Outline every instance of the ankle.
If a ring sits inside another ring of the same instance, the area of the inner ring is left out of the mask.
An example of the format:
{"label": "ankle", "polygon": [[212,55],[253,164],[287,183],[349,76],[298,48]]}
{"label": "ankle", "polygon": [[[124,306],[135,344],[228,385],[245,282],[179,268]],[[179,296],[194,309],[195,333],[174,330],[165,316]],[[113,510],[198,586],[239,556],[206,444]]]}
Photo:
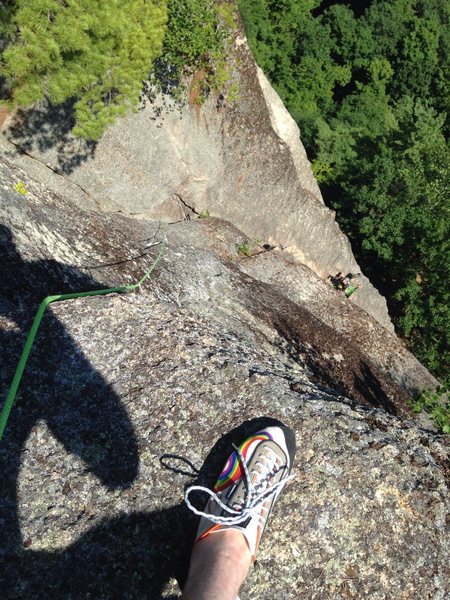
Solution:
{"label": "ankle", "polygon": [[240,531],[229,529],[212,533],[196,542],[193,549],[189,574],[183,594],[183,600],[216,600],[220,598],[224,600],[235,600],[240,588],[248,573],[251,562],[251,554],[245,537]]}
{"label": "ankle", "polygon": [[205,538],[201,539],[196,543],[195,548],[203,544],[202,550],[219,554],[226,554],[234,558],[240,562],[251,562],[251,553],[245,535],[240,531],[236,529],[223,529],[209,533]]}

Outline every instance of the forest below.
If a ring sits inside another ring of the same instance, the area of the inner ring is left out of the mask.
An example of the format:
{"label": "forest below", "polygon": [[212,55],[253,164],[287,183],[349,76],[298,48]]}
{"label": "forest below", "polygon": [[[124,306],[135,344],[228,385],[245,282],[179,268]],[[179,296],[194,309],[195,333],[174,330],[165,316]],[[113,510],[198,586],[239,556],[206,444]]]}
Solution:
{"label": "forest below", "polygon": [[351,241],[354,252],[364,271],[386,297],[397,330],[420,360],[437,376],[445,379],[449,365],[450,319],[449,292],[450,280],[449,125],[449,21],[450,5],[438,0],[382,0],[345,2],[310,0],[239,0],[239,5],[253,54],[301,128],[301,135],[327,204],[337,212],[337,220]]}
{"label": "forest below", "polygon": [[[297,123],[327,205],[336,210],[338,223],[348,236],[362,269],[386,297],[397,331],[417,357],[437,376],[445,380],[450,362],[450,282],[449,123],[449,4],[440,0],[372,0],[340,2],[329,0],[237,0],[253,53]],[[211,92],[221,93],[230,105],[240,94],[227,63],[235,3],[210,0],[112,0],[106,4],[90,0],[4,0],[0,2],[0,100],[12,109],[45,100],[55,105],[72,102],[74,118],[73,134],[88,140],[98,140],[110,123],[140,103],[143,82],[149,79],[173,95],[183,96],[183,84],[198,70],[205,74],[197,94],[199,104]]]}

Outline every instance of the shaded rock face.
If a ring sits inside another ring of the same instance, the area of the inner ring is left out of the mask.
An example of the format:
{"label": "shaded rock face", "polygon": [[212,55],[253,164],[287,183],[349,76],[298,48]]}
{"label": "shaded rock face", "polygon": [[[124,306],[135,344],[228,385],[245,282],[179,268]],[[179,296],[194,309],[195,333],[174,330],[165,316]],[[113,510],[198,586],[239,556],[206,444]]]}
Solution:
{"label": "shaded rock face", "polygon": [[[49,294],[135,282],[156,256],[155,240],[165,241],[165,252],[149,283],[136,293],[73,300],[52,304],[40,330],[0,450],[1,590],[4,598],[177,598],[184,580],[197,523],[183,503],[184,488],[194,482],[211,486],[230,451],[231,445],[276,418],[295,430],[298,449],[294,478],[278,500],[259,553],[241,595],[242,600],[284,598],[444,599],[448,593],[448,449],[446,439],[421,426],[408,411],[406,387],[426,375],[393,337],[381,350],[381,326],[354,305],[341,310],[343,299],[312,272],[274,251],[243,258],[235,250],[245,236],[231,225],[214,219],[162,226],[157,222],[139,222],[122,216],[85,212],[33,181],[7,161],[0,161],[0,316],[1,394],[4,398],[39,299]],[[372,349],[356,344],[342,333],[350,321],[377,341]],[[323,296],[322,315],[308,296]],[[13,191],[19,180],[25,185],[26,195]],[[392,362],[395,344],[402,359]]]}
{"label": "shaded rock face", "polygon": [[[113,125],[96,146],[88,145],[69,136],[72,123],[71,104],[53,109],[42,105],[6,120],[2,128],[6,136],[0,140],[3,150],[23,164],[28,172],[59,192],[70,195],[81,207],[150,219],[181,220],[187,209],[198,213],[207,210],[214,216],[231,222],[251,238],[259,238],[289,250],[297,260],[324,278],[339,271],[356,273],[362,271],[355,260],[348,240],[335,221],[335,214],[325,206],[300,139],[300,132],[262,72],[256,65],[242,30],[235,32],[235,44],[230,57],[239,86],[239,97],[232,106],[224,105],[215,95],[201,106],[184,106],[181,110],[174,107],[170,99],[161,97]],[[363,275],[353,301],[393,333],[385,300]]]}

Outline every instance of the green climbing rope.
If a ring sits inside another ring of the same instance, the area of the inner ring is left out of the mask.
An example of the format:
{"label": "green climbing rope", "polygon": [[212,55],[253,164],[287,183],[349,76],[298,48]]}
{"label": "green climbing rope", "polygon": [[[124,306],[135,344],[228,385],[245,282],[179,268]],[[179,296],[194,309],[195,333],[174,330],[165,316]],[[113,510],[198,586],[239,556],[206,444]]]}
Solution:
{"label": "green climbing rope", "polygon": [[4,405],[0,415],[0,440],[1,442],[11,410],[13,406],[20,382],[28,360],[30,352],[43,316],[48,305],[53,302],[61,301],[83,297],[128,292],[134,290],[145,282],[157,265],[164,251],[164,245],[162,245],[159,253],[153,263],[140,280],[136,283],[124,286],[91,291],[48,296],[41,302],[37,311],[20,358]]}

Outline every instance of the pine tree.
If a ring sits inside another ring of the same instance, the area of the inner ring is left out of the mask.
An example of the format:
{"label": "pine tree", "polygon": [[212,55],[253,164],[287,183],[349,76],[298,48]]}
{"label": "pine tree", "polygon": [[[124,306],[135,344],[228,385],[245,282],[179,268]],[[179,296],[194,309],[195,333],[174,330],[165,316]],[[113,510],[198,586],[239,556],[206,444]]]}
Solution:
{"label": "pine tree", "polygon": [[98,140],[108,125],[138,103],[142,86],[152,67],[153,60],[161,53],[167,18],[166,0],[55,0],[16,0],[8,5],[8,19],[4,19],[3,36],[9,38],[0,63],[0,75],[5,78],[9,87],[11,107],[28,106],[45,98],[57,105],[70,98],[76,98],[74,134],[90,140]]}

